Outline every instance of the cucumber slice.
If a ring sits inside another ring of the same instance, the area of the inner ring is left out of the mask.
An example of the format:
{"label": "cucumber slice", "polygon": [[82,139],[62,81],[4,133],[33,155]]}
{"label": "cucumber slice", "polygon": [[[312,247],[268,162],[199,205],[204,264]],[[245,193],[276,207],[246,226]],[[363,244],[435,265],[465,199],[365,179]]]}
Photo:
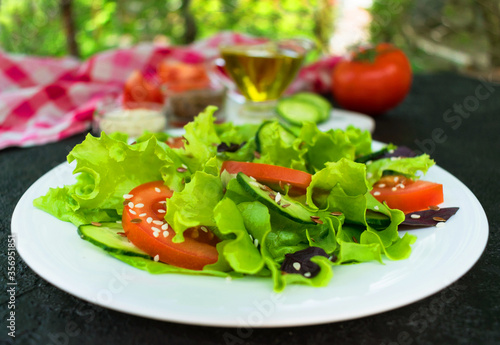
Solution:
{"label": "cucumber slice", "polygon": [[301,92],[291,96],[296,99],[307,101],[315,105],[320,109],[321,109],[319,122],[325,121],[329,118],[331,114],[332,106],[328,100],[321,96],[317,94],[308,92]]}
{"label": "cucumber slice", "polygon": [[261,146],[262,138],[275,135],[277,131],[281,139],[287,144],[292,145],[293,141],[296,139],[296,135],[288,128],[282,125],[276,121],[264,121],[257,131],[255,136],[256,150],[261,153]]}
{"label": "cucumber slice", "polygon": [[124,231],[122,225],[115,222],[104,222],[99,226],[91,224],[80,225],[78,228],[78,233],[82,239],[86,240],[99,247],[107,251],[122,255],[135,256],[151,259],[149,255],[130,242],[127,237],[117,234]]}
{"label": "cucumber slice", "polygon": [[370,210],[366,210],[366,220],[367,224],[377,230],[382,230],[386,228],[390,225],[391,221],[391,219],[387,216],[381,213]]}
{"label": "cucumber slice", "polygon": [[262,203],[271,209],[288,218],[300,223],[311,224],[318,223],[315,221],[317,214],[310,211],[301,204],[301,203],[281,195],[277,197],[278,193],[254,180],[241,172],[237,174],[237,180],[244,190],[254,197],[258,201]]}
{"label": "cucumber slice", "polygon": [[277,107],[277,111],[278,115],[288,122],[295,125],[302,125],[303,122],[311,122],[318,123],[322,118],[322,110],[317,106],[315,104],[308,101],[299,99],[292,96],[293,97],[284,98],[279,101]]}

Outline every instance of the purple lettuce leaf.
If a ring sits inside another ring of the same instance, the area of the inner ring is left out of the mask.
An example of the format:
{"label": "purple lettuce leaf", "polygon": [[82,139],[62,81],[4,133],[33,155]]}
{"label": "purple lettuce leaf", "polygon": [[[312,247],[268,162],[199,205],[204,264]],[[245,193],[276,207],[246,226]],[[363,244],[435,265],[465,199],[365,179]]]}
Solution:
{"label": "purple lettuce leaf", "polygon": [[405,220],[400,224],[403,225],[421,227],[435,226],[439,223],[445,222],[450,218],[458,211],[459,207],[449,207],[447,208],[431,209],[409,213],[405,215]]}

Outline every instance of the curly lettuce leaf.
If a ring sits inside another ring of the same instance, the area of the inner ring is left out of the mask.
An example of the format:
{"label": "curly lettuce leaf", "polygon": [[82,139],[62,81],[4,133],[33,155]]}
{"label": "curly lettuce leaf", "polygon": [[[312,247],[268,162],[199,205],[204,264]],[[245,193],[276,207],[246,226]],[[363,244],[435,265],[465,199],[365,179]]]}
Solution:
{"label": "curly lettuce leaf", "polygon": [[[76,176],[76,183],[61,189],[51,189],[48,194],[35,200],[34,205],[54,215],[60,219],[68,220],[77,225],[94,221],[106,221],[117,216],[106,216],[106,214],[121,214],[123,207],[123,195],[128,193],[138,185],[148,182],[162,179],[173,189],[180,188],[185,175],[175,170],[183,163],[180,159],[166,144],[159,142],[153,137],[146,141],[133,145],[129,145],[121,138],[116,139],[103,133],[99,139],[90,135],[81,143],[75,146],[67,158],[70,163],[76,160],[76,166],[73,172]],[[103,219],[95,219],[101,215]],[[58,205],[57,210],[54,205]]]}
{"label": "curly lettuce leaf", "polygon": [[307,151],[305,155],[308,163],[309,171],[315,172],[324,168],[327,162],[336,162],[343,158],[354,160],[356,156],[365,154],[371,152],[371,134],[367,131],[362,131],[351,126],[345,130],[335,129],[324,132],[319,129],[314,123],[304,123],[299,134],[297,139],[302,143],[302,147]]}
{"label": "curly lettuce leaf", "polygon": [[190,182],[186,183],[185,187],[182,191],[174,193],[171,198],[167,199],[167,211],[164,219],[172,226],[176,233],[173,242],[181,242],[184,240],[183,233],[188,228],[199,226],[216,226],[215,216],[213,211],[215,207],[223,197],[223,189],[221,179],[217,176],[202,171],[198,171],[193,174]]}
{"label": "curly lettuce leaf", "polygon": [[265,135],[259,135],[260,151],[260,158],[255,159],[254,162],[281,166],[298,170],[307,171],[306,165],[305,154],[306,150],[301,146],[301,142],[296,140],[295,136],[287,130],[277,121],[270,122],[266,122],[262,125],[265,126]]}
{"label": "curly lettuce leaf", "polygon": [[403,175],[410,178],[419,178],[421,173],[425,174],[431,166],[432,166],[436,163],[427,154],[423,154],[416,157],[397,157],[379,159],[372,162],[367,162],[366,166],[367,168],[367,177],[368,183],[372,186],[382,177],[385,171],[389,171],[394,173]]}

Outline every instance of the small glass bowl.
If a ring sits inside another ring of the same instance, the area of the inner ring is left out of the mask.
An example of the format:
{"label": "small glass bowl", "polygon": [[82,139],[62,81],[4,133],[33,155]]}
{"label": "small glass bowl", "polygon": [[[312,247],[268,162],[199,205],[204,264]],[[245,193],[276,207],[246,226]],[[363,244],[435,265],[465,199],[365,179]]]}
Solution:
{"label": "small glass bowl", "polygon": [[165,98],[165,111],[167,118],[169,127],[182,127],[192,120],[209,105],[215,105],[218,109],[215,114],[216,121],[221,122],[225,120],[225,113],[226,87],[220,81],[213,77],[212,70],[216,67],[211,61],[207,62],[182,62],[165,60],[160,64],[159,71],[159,76],[162,83],[162,91]]}
{"label": "small glass bowl", "polygon": [[212,105],[217,107],[218,109],[214,114],[217,122],[223,122],[226,117],[225,111],[226,93],[226,89],[222,87],[217,88],[213,87],[208,87],[206,88],[196,89],[179,92],[166,89],[165,92],[166,96],[165,111],[169,126],[174,127],[181,127],[192,121],[198,114],[206,109],[206,107]]}
{"label": "small glass bowl", "polygon": [[127,134],[133,138],[140,137],[145,131],[152,132],[161,132],[166,131],[167,121],[162,104],[156,103],[128,103],[125,105],[117,99],[106,98],[99,102],[94,113],[92,125],[92,130],[95,135],[100,135],[101,132],[108,134],[119,132]]}

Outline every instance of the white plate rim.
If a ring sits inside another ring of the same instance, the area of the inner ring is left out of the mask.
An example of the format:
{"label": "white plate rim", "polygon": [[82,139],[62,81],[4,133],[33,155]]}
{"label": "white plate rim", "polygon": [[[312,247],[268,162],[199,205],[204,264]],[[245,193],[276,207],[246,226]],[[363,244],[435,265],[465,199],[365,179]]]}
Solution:
{"label": "white plate rim", "polygon": [[[366,263],[349,267],[349,272],[343,267],[337,271],[327,288],[315,288],[304,286],[290,286],[280,294],[273,293],[271,284],[261,279],[248,279],[227,281],[222,278],[178,275],[152,275],[129,266],[109,256],[86,242],[79,239],[74,225],[62,222],[32,206],[33,198],[46,193],[46,185],[73,183],[67,173],[72,170],[67,163],[63,163],[45,174],[26,191],[17,204],[13,213],[11,230],[16,239],[16,247],[20,256],[33,271],[58,288],[79,298],[106,308],[152,319],[198,325],[230,327],[280,327],[309,325],[350,320],[384,312],[410,304],[434,294],[452,284],[470,270],[481,256],[487,244],[489,230],[485,212],[474,194],[459,180],[439,166],[432,167],[427,176],[434,177],[460,196],[460,200],[451,200],[444,206],[461,206],[460,210],[444,228],[426,228],[418,230],[423,236],[415,233],[419,239],[434,249],[439,236],[449,238],[445,231],[450,228],[461,234],[455,243],[442,243],[436,247],[446,246],[448,252],[431,252],[441,264],[434,267],[430,271],[437,279],[417,289],[412,288],[412,274],[427,275],[429,272],[420,272],[422,264],[409,259],[385,264]],[[54,247],[47,237],[35,238],[28,228],[51,227],[64,236],[72,230],[71,244],[75,237],[78,241],[75,248]],[[191,286],[196,282],[206,286],[208,291],[216,296],[221,295],[230,300],[232,305],[219,304],[196,295],[197,290]],[[350,296],[349,291],[358,287],[339,286],[335,275],[340,275],[340,283],[346,279],[358,279],[356,283],[363,286],[360,295]],[[85,266],[89,264],[95,271],[79,272],[77,266],[58,270],[54,263],[58,261],[71,266],[77,262]],[[382,281],[373,280],[368,283],[355,274],[361,273],[364,277],[384,271],[388,278]],[[154,299],[167,288],[174,288],[175,294],[159,301]],[[137,295],[143,283],[148,282],[151,296]],[[128,282],[117,294],[110,286],[111,282],[116,285],[120,280]],[[426,247],[419,245],[417,255],[429,259],[425,254]],[[192,302],[183,300],[185,295],[176,290],[178,288],[189,294]],[[342,298],[330,295],[340,292],[349,295]],[[85,280],[76,282],[69,279],[82,279],[81,274],[88,274]],[[146,298],[148,303],[138,303],[133,299]],[[41,245],[48,246],[46,251],[36,251]],[[390,298],[382,291],[393,289]],[[403,294],[398,292],[401,287],[409,289]],[[266,312],[264,305],[271,306],[272,312]],[[244,294],[245,291],[255,293],[253,297]],[[241,296],[231,296],[239,291],[243,292]],[[393,277],[395,271],[404,277]],[[111,292],[111,298],[107,298],[105,292]],[[107,265],[101,265],[99,260],[103,260]],[[465,225],[470,228],[464,232]],[[458,256],[457,249],[462,251]],[[340,306],[346,309],[337,310]]]}

